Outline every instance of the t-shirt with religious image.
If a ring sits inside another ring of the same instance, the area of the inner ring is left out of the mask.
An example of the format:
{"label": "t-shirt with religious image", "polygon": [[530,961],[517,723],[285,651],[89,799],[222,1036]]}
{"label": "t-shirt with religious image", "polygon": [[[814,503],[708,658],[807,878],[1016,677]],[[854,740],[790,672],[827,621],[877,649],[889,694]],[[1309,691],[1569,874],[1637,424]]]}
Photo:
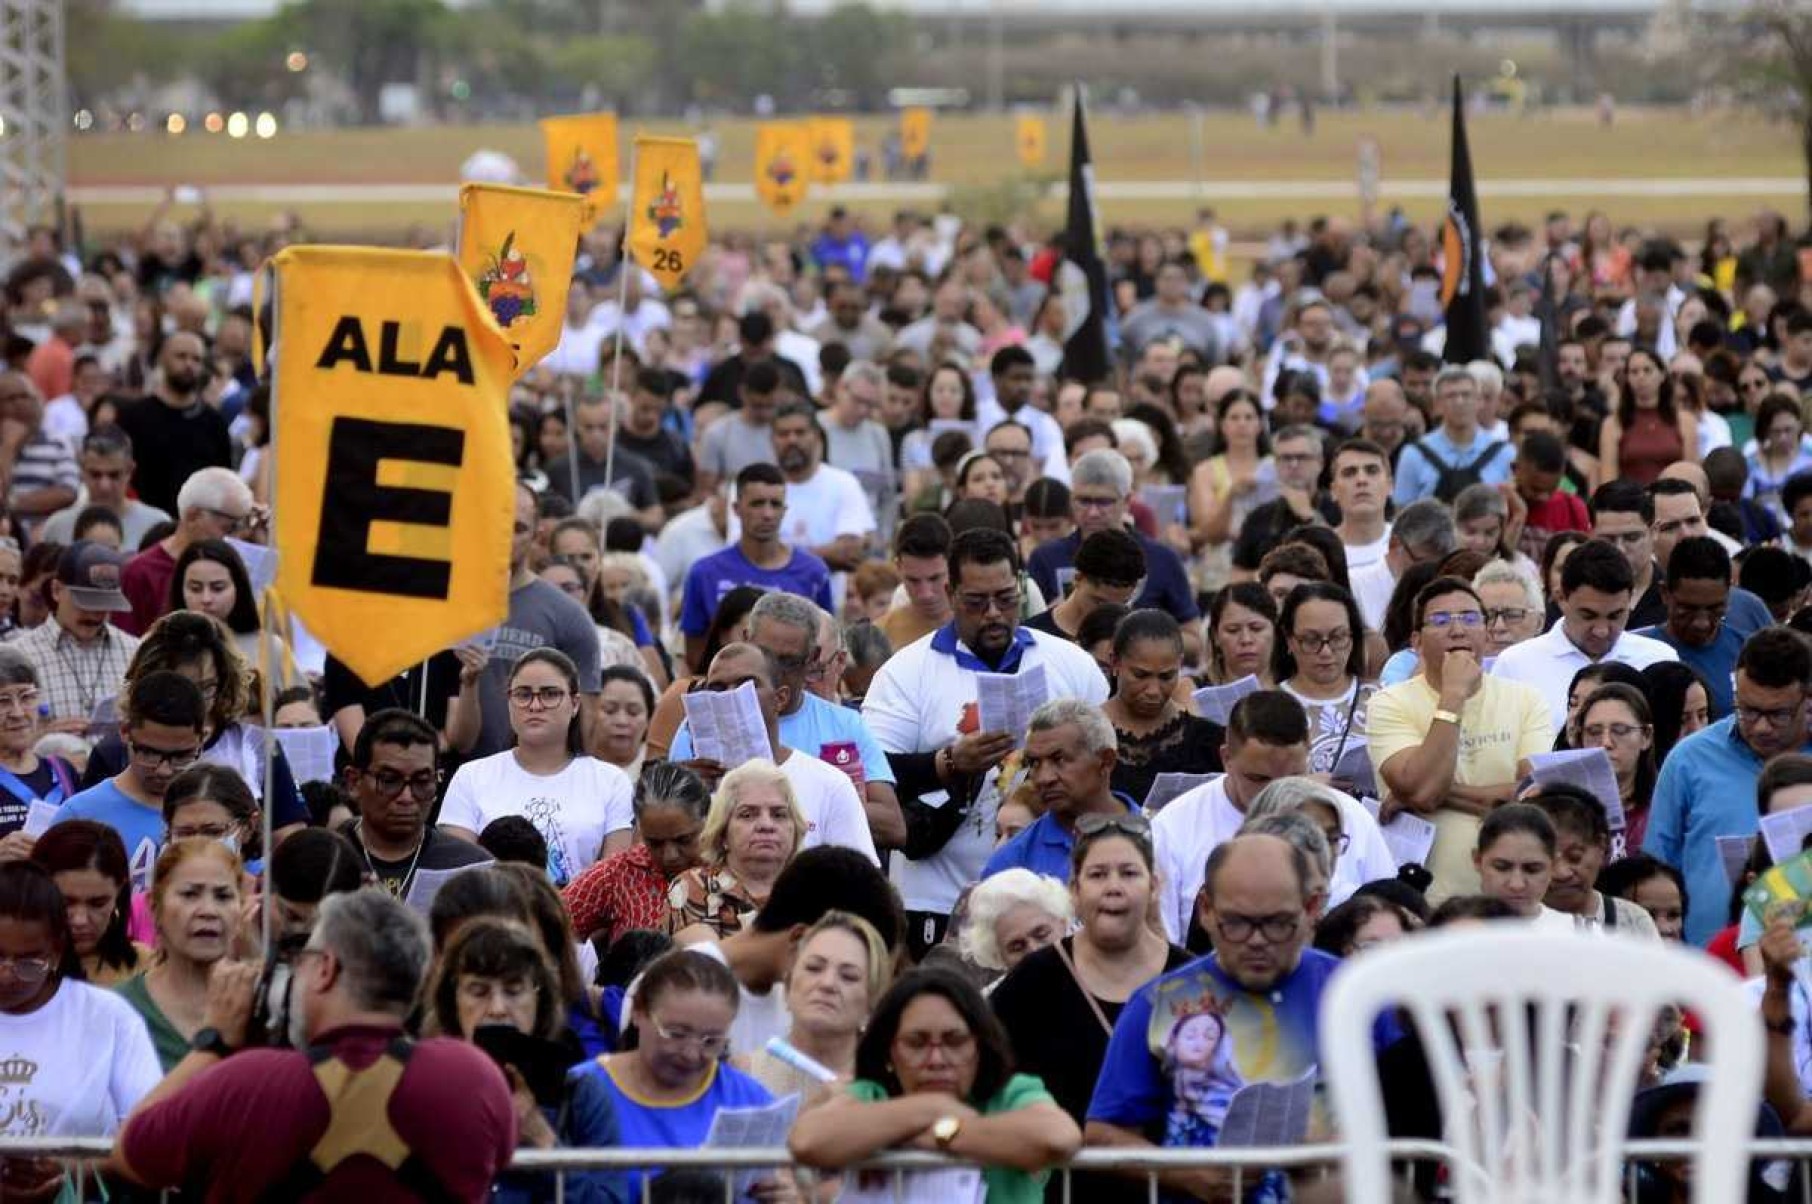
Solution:
{"label": "t-shirt with religious image", "polygon": [[[1309,739],[1309,773],[1331,773],[1344,755],[1363,758],[1367,746],[1366,733],[1370,700],[1377,690],[1377,686],[1355,680],[1343,694],[1333,699],[1310,698],[1286,684],[1281,687],[1301,703],[1308,719]],[[1348,784],[1340,787],[1354,793],[1361,793]]]}
{"label": "t-shirt with religious image", "polygon": [[113,1136],[129,1113],[164,1075],[140,1015],[121,996],[83,982],[63,979],[47,1004],[26,1014],[0,1013],[0,1137],[34,1139]]}
{"label": "t-shirt with religious image", "polygon": [[[1295,969],[1268,992],[1251,992],[1229,977],[1212,954],[1157,979],[1132,997],[1116,1021],[1087,1117],[1140,1132],[1155,1144],[1168,1148],[1213,1147],[1235,1095],[1250,1083],[1291,1083],[1319,1069],[1317,1020],[1322,993],[1340,960],[1307,948]],[[1327,1119],[1318,1098],[1311,1131]]]}
{"label": "t-shirt with religious image", "polygon": [[479,833],[492,821],[505,816],[523,816],[532,823],[548,844],[548,876],[560,887],[599,859],[605,837],[633,826],[633,784],[618,767],[589,756],[576,756],[556,774],[532,774],[519,765],[512,750],[461,765],[449,784],[439,819],[441,824]]}

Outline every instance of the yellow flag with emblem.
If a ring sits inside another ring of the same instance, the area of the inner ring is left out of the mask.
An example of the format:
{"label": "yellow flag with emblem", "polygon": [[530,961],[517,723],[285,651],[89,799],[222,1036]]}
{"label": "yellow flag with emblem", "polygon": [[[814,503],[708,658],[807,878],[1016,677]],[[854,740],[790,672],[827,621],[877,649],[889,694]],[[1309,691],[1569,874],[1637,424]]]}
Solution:
{"label": "yellow flag with emblem", "polygon": [[1046,159],[1046,122],[1041,116],[1029,115],[1019,115],[1016,121],[1016,146],[1018,158],[1022,166],[1029,169],[1041,166]]}
{"label": "yellow flag with emblem", "polygon": [[909,159],[919,159],[929,152],[932,120],[932,110],[925,107],[911,107],[902,110],[900,116],[900,128],[901,148],[903,155]]}
{"label": "yellow flag with emblem", "polygon": [[548,186],[551,190],[577,193],[586,200],[585,221],[588,227],[614,205],[618,191],[618,124],[615,112],[545,118],[540,121],[546,148]]}
{"label": "yellow flag with emblem", "polygon": [[808,185],[809,135],[805,124],[797,122],[763,122],[757,128],[755,168],[755,185],[758,196],[776,214],[785,216],[805,197]]}
{"label": "yellow flag with emblem", "polygon": [[585,201],[574,194],[469,182],[461,188],[459,233],[456,258],[516,354],[516,377],[526,374],[560,342]]}
{"label": "yellow flag with emblem", "polygon": [[835,184],[851,178],[855,147],[854,124],[849,118],[812,118],[808,123],[811,152],[810,178],[814,183]]}
{"label": "yellow flag with emblem", "polygon": [[282,601],[333,654],[368,684],[380,684],[414,663],[502,622],[506,616],[516,485],[506,404],[514,367],[513,352],[455,259],[443,253],[344,247],[291,247],[276,257],[273,413],[275,417],[277,590]]}
{"label": "yellow flag with emblem", "polygon": [[699,155],[693,139],[637,136],[635,142],[633,191],[630,214],[629,249],[635,262],[655,275],[668,292],[675,290],[708,244]]}

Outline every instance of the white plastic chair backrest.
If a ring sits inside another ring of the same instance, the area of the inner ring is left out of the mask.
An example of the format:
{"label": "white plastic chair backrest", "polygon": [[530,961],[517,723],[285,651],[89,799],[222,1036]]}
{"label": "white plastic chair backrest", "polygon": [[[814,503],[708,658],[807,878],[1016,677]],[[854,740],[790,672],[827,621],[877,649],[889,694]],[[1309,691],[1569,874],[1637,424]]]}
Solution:
{"label": "white plastic chair backrest", "polygon": [[1364,952],[1338,970],[1322,1000],[1319,1021],[1321,1055],[1344,1151],[1345,1199],[1356,1204],[1381,1204],[1391,1199],[1388,1137],[1371,1032],[1376,1016],[1400,1007],[1405,1026],[1420,1035],[1453,1157],[1449,1187],[1457,1204],[1611,1204],[1620,1199],[1621,1154],[1634,1092],[1656,1016],[1667,1005],[1684,1005],[1705,1024],[1711,1079],[1696,1101],[1693,1201],[1697,1204],[1742,1200],[1762,1079],[1763,1037],[1741,982],[1727,968],[1694,949],[1624,938],[1534,931],[1507,920],[1408,937]]}

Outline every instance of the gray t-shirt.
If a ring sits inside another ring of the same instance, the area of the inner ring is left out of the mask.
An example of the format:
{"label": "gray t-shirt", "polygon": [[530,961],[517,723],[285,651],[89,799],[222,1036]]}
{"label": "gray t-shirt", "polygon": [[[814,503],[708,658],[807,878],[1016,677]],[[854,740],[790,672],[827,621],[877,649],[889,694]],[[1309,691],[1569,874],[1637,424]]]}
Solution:
{"label": "gray t-shirt", "polygon": [[508,618],[498,630],[497,642],[480,683],[482,724],[478,743],[468,755],[469,760],[484,757],[509,749],[512,739],[506,692],[511,668],[521,656],[535,649],[551,645],[569,657],[577,667],[581,694],[596,694],[600,689],[600,647],[594,622],[581,605],[555,587],[537,578],[510,593]]}
{"label": "gray t-shirt", "polygon": [[1214,316],[1206,310],[1192,306],[1168,308],[1153,300],[1136,305],[1120,322],[1122,343],[1129,356],[1136,356],[1141,349],[1156,339],[1176,336],[1199,353],[1207,364],[1219,363],[1223,350]]}
{"label": "gray t-shirt", "polygon": [[892,442],[884,427],[872,420],[865,420],[853,429],[842,426],[826,415],[821,421],[827,443],[826,462],[855,475],[880,522],[883,537],[890,537],[897,493],[897,478]]}
{"label": "gray t-shirt", "polygon": [[[170,516],[160,509],[134,499],[127,499],[122,509],[123,548],[129,550],[137,549],[148,532],[159,523],[170,521]],[[67,545],[72,542],[75,520],[88,505],[85,497],[79,497],[76,503],[49,516],[38,535],[39,542],[54,542]]]}
{"label": "gray t-shirt", "polygon": [[624,496],[635,509],[642,510],[659,504],[652,467],[640,456],[619,446],[613,461],[608,461],[610,473],[607,483],[606,461],[592,461],[580,450],[578,457],[579,490],[575,491],[571,484],[571,459],[561,456],[545,467],[550,489],[563,495],[576,505],[590,492],[608,485]]}
{"label": "gray t-shirt", "polygon": [[699,469],[723,480],[731,480],[744,468],[753,463],[775,463],[771,425],[748,424],[739,413],[732,413],[719,420],[705,431],[700,444]]}

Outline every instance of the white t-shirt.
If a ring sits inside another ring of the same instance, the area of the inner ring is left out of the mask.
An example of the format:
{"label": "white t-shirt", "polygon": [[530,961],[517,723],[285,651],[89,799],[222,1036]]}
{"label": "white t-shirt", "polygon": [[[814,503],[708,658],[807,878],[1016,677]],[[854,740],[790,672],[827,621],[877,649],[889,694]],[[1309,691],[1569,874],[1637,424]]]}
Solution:
{"label": "white t-shirt", "polygon": [[1545,633],[1511,646],[1498,656],[1491,670],[1494,676],[1535,686],[1549,705],[1553,728],[1558,733],[1566,719],[1569,689],[1576,672],[1590,664],[1614,660],[1640,670],[1654,663],[1679,659],[1676,650],[1664,642],[1625,631],[1605,656],[1594,662],[1573,644],[1564,633],[1564,618],[1557,620]]}
{"label": "white t-shirt", "polygon": [[[1224,774],[1173,799],[1151,820],[1154,852],[1160,883],[1160,914],[1171,942],[1181,945],[1187,936],[1196,898],[1204,882],[1206,860],[1214,848],[1235,836],[1247,818],[1227,797]],[[1366,882],[1395,877],[1398,866],[1374,819],[1363,805],[1339,791],[1342,831],[1349,837],[1348,849],[1337,857],[1326,906],[1335,907]]]}
{"label": "white t-shirt", "polygon": [[828,845],[847,847],[862,853],[879,866],[879,861],[862,803],[850,777],[808,753],[795,749],[779,767],[791,784],[799,806],[807,821],[807,831],[800,848]]}
{"label": "white t-shirt", "polygon": [[512,749],[462,765],[449,783],[439,822],[479,833],[492,821],[503,816],[523,816],[531,821],[549,846],[549,874],[556,886],[563,885],[598,860],[605,837],[633,825],[633,784],[619,768],[589,756],[577,756],[563,769],[554,775],[533,775],[519,765]]}
{"label": "white t-shirt", "polygon": [[1349,564],[1349,578],[1355,600],[1368,630],[1380,631],[1396,582],[1387,562],[1382,556],[1361,568],[1354,568]]}
{"label": "white t-shirt", "polygon": [[[811,478],[799,483],[789,481],[786,486],[786,512],[782,527],[781,540],[794,547],[809,549],[828,544],[845,535],[870,536],[877,528],[874,511],[865,491],[852,473],[828,464],[820,464]],[[839,570],[831,575],[831,597],[840,609],[844,597],[848,574]],[[739,539],[739,523],[731,522],[730,540]]]}
{"label": "white t-shirt", "polygon": [[1343,544],[1349,576],[1359,569],[1381,562],[1387,552],[1392,528],[1388,523],[1383,526],[1382,536],[1375,541],[1363,544]]}
{"label": "white t-shirt", "polygon": [[[791,1024],[784,983],[777,983],[764,994],[753,993],[739,982],[740,1003],[730,1030],[731,1053],[749,1055],[763,1049],[770,1038],[777,1037],[784,1039],[790,1034]],[[726,966],[730,965],[717,942],[712,941],[686,947]]]}
{"label": "white t-shirt", "polygon": [[0,1064],[19,1071],[0,1080],[0,1136],[15,1138],[106,1137],[115,1135],[127,1114],[164,1077],[143,1020],[123,997],[82,982],[64,980],[46,1005],[26,1015],[0,1014]]}
{"label": "white t-shirt", "polygon": [[[863,703],[862,716],[883,748],[891,753],[927,753],[955,742],[965,712],[977,699],[976,670],[960,666],[955,656],[934,649],[935,632],[895,652],[875,676]],[[995,774],[989,773],[969,814],[940,851],[919,861],[896,855],[891,861],[891,873],[908,911],[948,914],[962,891],[977,880],[994,846],[994,819],[998,804]],[[1072,697],[1097,705],[1107,701],[1107,682],[1092,657],[1071,642],[1023,627],[1034,642],[1023,654],[1020,672],[1043,665],[1049,699]],[[939,792],[922,800],[933,806],[951,805],[948,792]],[[968,659],[973,652],[959,642],[957,649]]]}

